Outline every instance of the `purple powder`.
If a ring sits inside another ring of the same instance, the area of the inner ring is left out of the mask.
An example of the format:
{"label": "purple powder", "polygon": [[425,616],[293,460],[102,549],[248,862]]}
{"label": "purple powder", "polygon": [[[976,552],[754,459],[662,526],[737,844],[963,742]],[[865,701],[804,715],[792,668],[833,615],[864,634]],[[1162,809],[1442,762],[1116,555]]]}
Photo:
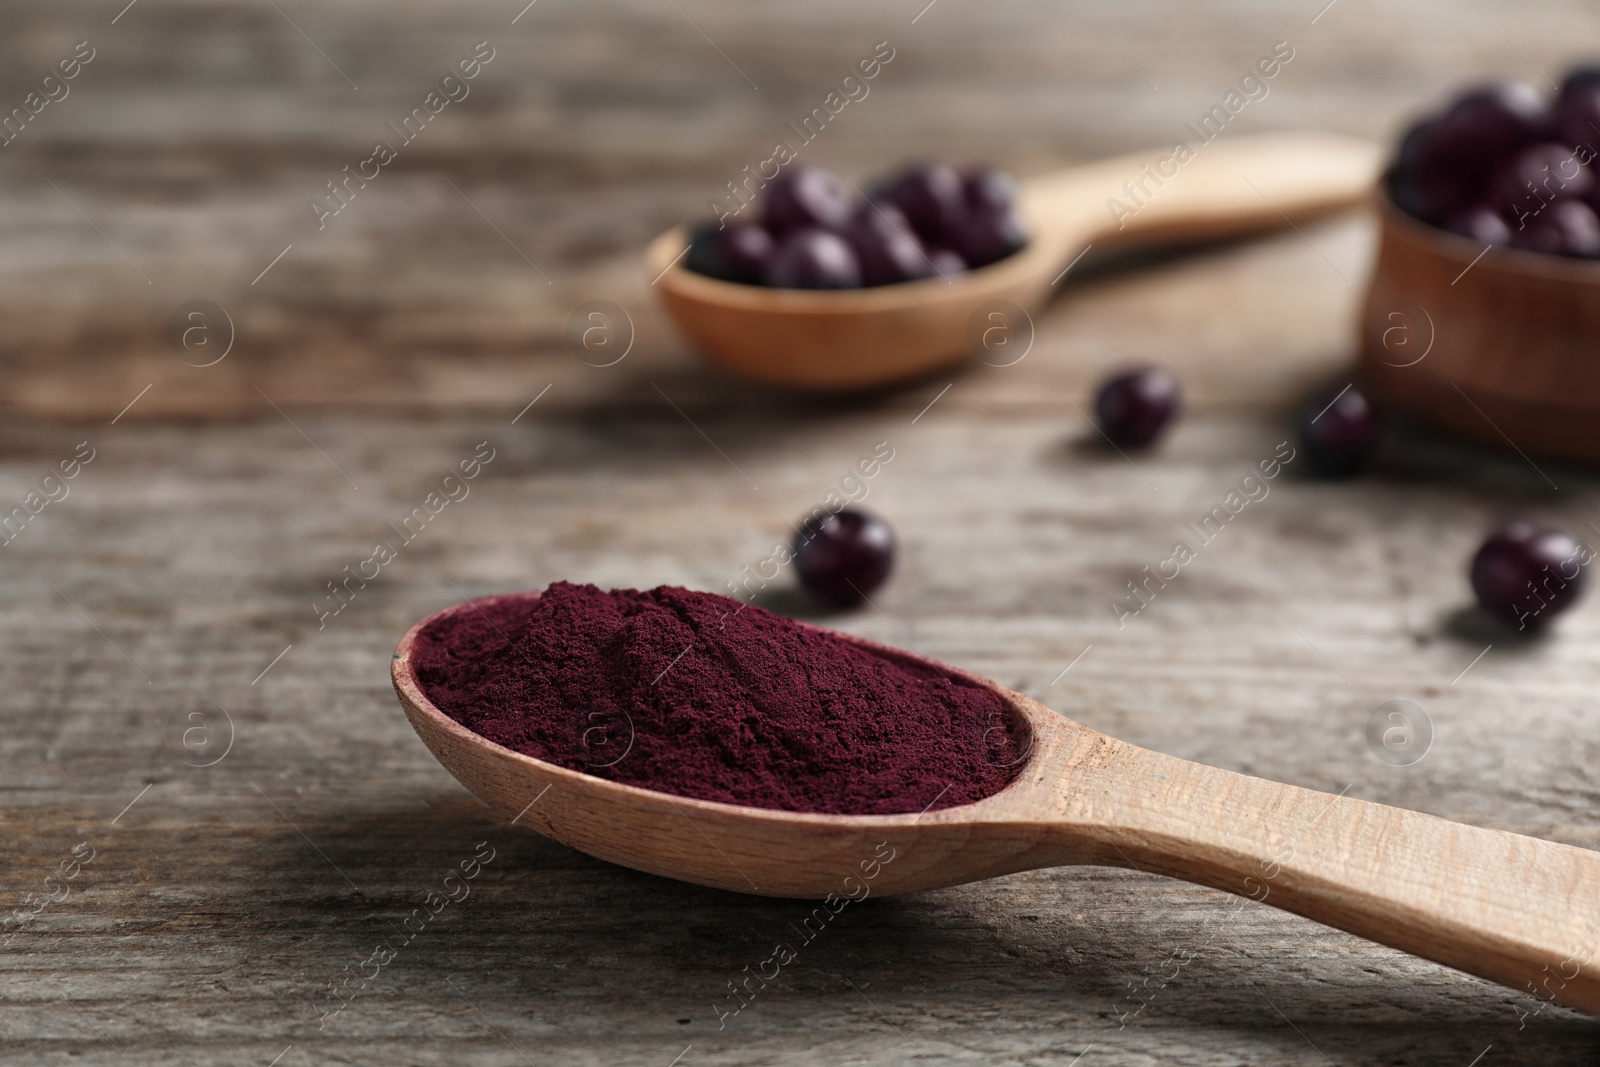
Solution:
{"label": "purple powder", "polygon": [[537,599],[516,597],[453,612],[424,628],[412,651],[417,681],[435,706],[468,729],[511,750],[606,779],[686,797],[799,812],[891,814],[949,807],[989,797],[1009,784],[1027,754],[1027,727],[996,693],[932,668],[867,651],[843,639],[730,598],[672,587],[607,591],[558,581]]}

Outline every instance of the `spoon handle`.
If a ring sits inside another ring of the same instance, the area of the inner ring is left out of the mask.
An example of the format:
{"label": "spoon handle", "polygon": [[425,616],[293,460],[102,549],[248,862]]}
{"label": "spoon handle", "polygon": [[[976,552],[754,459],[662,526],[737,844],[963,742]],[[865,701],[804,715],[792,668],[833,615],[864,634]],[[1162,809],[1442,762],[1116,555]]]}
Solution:
{"label": "spoon handle", "polygon": [[1056,794],[1069,823],[1099,839],[1103,862],[1153,871],[1237,893],[1550,1001],[1600,1013],[1600,853],[1342,796],[1288,786],[1115,743],[1095,761],[1116,788],[1083,789],[1077,773],[1064,776]]}
{"label": "spoon handle", "polygon": [[1025,207],[1038,224],[1061,232],[1072,244],[1177,242],[1219,237],[1282,225],[1289,218],[1347,207],[1370,197],[1381,166],[1382,149],[1373,142],[1335,134],[1307,132],[1225,137],[1208,144],[1185,131],[1184,151],[1156,150],[1096,162],[1028,180],[1024,190]]}

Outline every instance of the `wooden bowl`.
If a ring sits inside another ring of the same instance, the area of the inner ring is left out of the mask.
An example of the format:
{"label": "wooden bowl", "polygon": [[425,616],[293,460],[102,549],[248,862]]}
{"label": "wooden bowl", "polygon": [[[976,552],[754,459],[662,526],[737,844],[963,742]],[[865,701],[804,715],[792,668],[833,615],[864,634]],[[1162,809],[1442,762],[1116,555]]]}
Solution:
{"label": "wooden bowl", "polygon": [[1600,262],[1569,259],[1481,243],[1429,225],[1399,210],[1384,192],[1380,192],[1381,236],[1379,255],[1361,321],[1361,374],[1376,400],[1444,428],[1506,449],[1583,460],[1600,460]]}

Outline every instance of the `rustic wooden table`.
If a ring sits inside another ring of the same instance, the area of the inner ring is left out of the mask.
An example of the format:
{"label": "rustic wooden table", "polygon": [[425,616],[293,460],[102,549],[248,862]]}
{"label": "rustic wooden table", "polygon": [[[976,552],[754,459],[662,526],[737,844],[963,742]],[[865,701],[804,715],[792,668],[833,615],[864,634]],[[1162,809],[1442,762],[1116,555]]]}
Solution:
{"label": "rustic wooden table", "polygon": [[[648,237],[704,205],[881,40],[896,59],[809,149],[812,158],[858,176],[914,153],[993,158],[1023,172],[1169,141],[1280,39],[1297,55],[1239,129],[1322,127],[1379,137],[1445,87],[1477,72],[1551,78],[1600,19],[1578,4],[1257,4],[815,3],[792,9],[715,0],[377,5],[102,3],[72,10],[21,0],[2,16],[0,100],[9,109],[85,39],[95,56],[1,153],[0,505],[10,510],[62,459],[93,457],[0,555],[0,857],[0,1061],[21,1063],[794,1064],[1543,1064],[1587,1062],[1600,1038],[1594,1020],[1221,893],[1116,869],[1048,870],[851,909],[746,1010],[720,1027],[713,1006],[803,910],[800,904],[697,889],[603,864],[494,818],[433,761],[406,725],[387,682],[388,652],[408,623],[461,597],[567,579],[719,589],[760,558],[879,440],[896,450],[865,501],[897,526],[904,557],[878,608],[826,621],[986,673],[1104,731],[1187,759],[1595,848],[1599,606],[1581,605],[1547,641],[1519,643],[1468,612],[1464,561],[1497,515],[1533,511],[1599,537],[1600,483],[1592,473],[1397,432],[1372,477],[1334,486],[1283,476],[1142,612],[1119,629],[1107,602],[1286,435],[1287,414],[1309,387],[1344,375],[1373,232],[1356,217],[1117,272],[1083,270],[1039,321],[1035,348],[1015,367],[972,367],[849,403],[785,397],[705,370],[660,317],[637,258]],[[1133,465],[1095,448],[1078,407],[1105,368],[1149,358],[1183,375],[1191,413],[1164,447]],[[320,231],[307,203],[482,40],[495,54],[471,87]],[[339,614],[317,621],[329,583],[483,441],[496,451],[484,475]],[[625,307],[638,337],[621,364],[588,366],[563,344],[567,315],[591,298]],[[225,308],[236,336],[221,363],[176,359],[165,338],[172,309],[196,298]],[[494,850],[472,889],[380,968],[370,955],[461,860]],[[1432,747],[1407,767],[1380,762],[1365,739],[1369,715],[1391,698],[1421,706]],[[329,1019],[328,986],[358,972],[367,989]],[[780,582],[763,602],[799,610]]]}

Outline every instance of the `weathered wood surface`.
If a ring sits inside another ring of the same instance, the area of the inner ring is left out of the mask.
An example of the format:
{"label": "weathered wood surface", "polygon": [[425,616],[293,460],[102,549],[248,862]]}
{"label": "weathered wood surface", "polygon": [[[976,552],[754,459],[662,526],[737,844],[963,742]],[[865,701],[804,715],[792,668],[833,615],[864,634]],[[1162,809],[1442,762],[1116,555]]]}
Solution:
{"label": "weathered wood surface", "polygon": [[[678,4],[761,88],[753,91],[670,4],[279,5],[361,88],[344,81],[270,4],[11,7],[0,89],[17,100],[75,41],[90,39],[97,59],[0,156],[0,504],[89,441],[96,457],[0,556],[0,900],[7,912],[61,894],[45,884],[81,841],[95,849],[65,898],[45,906],[0,948],[0,1060],[24,1063],[1363,1064],[1580,1063],[1600,1041],[1594,1021],[1235,898],[1138,874],[1092,869],[1041,872],[849,909],[726,1028],[717,1029],[727,985],[769,954],[805,910],[797,904],[698,890],[592,861],[488,816],[426,753],[403,719],[386,679],[388,655],[401,631],[420,616],[462,597],[558,579],[721,588],[880,439],[897,448],[866,500],[894,522],[905,548],[899,572],[870,611],[833,621],[990,675],[1091,726],[1196,761],[1594,848],[1600,606],[1585,604],[1547,642],[1519,644],[1464,613],[1463,567],[1485,523],[1523,508],[1559,518],[1579,532],[1600,519],[1600,485],[1589,473],[1402,436],[1375,477],[1338,487],[1297,481],[1293,467],[1121,630],[1106,605],[1283,437],[1281,412],[1348,361],[1371,232],[1360,220],[1180,259],[1137,274],[1083,277],[1042,317],[1035,351],[1014,368],[981,367],[847,405],[787,399],[701,369],[652,306],[637,257],[884,38],[901,50],[871,95],[829,128],[814,157],[866,175],[883,159],[942,151],[1029,170],[1163,142],[1277,39],[1299,51],[1239,128],[1311,125],[1381,136],[1409,109],[1473,70],[1528,73],[1519,49],[1553,76],[1594,13],[1563,5]],[[1156,358],[1179,369],[1197,412],[1138,469],[1087,444],[1078,404],[1108,364]],[[414,104],[438,72],[489,38],[498,50],[472,97],[449,108],[388,172],[318,235],[305,200]],[[499,451],[459,505],[451,505],[383,574],[319,631],[326,583],[484,439]],[[444,877],[488,840],[496,857],[376,978],[319,1031],[327,985],[359,967]],[[604,370],[577,361],[560,339],[571,308],[611,298],[634,316],[639,340],[622,364]],[[166,349],[166,315],[183,299],[220,302],[240,327],[236,349],[216,367],[194,368]],[[1406,767],[1380,762],[1364,729],[1381,702],[1406,698],[1432,718],[1432,750]],[[549,285],[443,179],[448,176],[550,279]],[[151,279],[149,286],[44,179],[52,181]],[[255,286],[248,284],[286,244],[295,244]]]}
{"label": "weathered wood surface", "polygon": [[[881,40],[896,57],[803,151],[859,180],[913,155],[995,160],[1024,173],[1170,143],[1281,39],[1296,56],[1228,126],[1233,133],[1312,127],[1383,138],[1461,79],[1482,74],[1554,78],[1596,16],[1578,2],[1384,5],[1342,0],[1329,9],[1236,1],[1217,8],[992,3],[904,0],[868,7],[837,0],[792,9],[707,0],[589,5],[560,0],[523,4],[240,4],[222,8],[141,0],[125,13],[24,0],[9,7],[0,52],[0,105],[14,106],[82,39],[96,49],[95,59],[0,154],[5,247],[0,249],[0,399],[10,408],[56,416],[111,417],[148,382],[157,384],[127,418],[272,414],[261,393],[282,405],[443,409],[488,405],[555,380],[588,382],[561,341],[566,316],[584,300],[612,299],[634,316],[640,339],[620,376],[653,401],[649,376],[695,366],[656,309],[639,258],[649,238],[707,209],[745,165],[758,163]],[[1301,359],[1343,359],[1348,306],[1320,257],[1270,269],[1196,273],[1189,285],[1108,307],[1074,289],[1034,365],[1010,379],[1003,399],[1028,403],[1044,389],[1040,375],[1088,356],[1198,358],[1229,370],[1195,389],[1232,403],[1260,397]],[[319,232],[307,202],[347,165],[354,167],[481,40],[496,50],[462,102],[450,104]],[[169,355],[163,329],[173,308],[198,297],[226,307],[238,329],[236,355],[202,376]]]}
{"label": "weathered wood surface", "polygon": [[[899,402],[859,413],[776,417],[764,410],[699,422],[759,491],[673,412],[621,421],[589,415],[406,422],[305,416],[299,426],[361,488],[353,489],[288,424],[8,429],[8,491],[87,436],[98,451],[71,491],[4,550],[7,905],[19,905],[81,840],[99,850],[60,903],[47,906],[5,949],[3,1039],[19,1061],[112,1060],[108,1040],[135,1062],[265,1062],[292,1043],[299,1062],[444,1062],[516,1063],[510,1040],[553,1062],[667,1063],[689,1043],[700,1063],[902,1061],[918,1048],[933,1062],[1067,1062],[1089,1044],[1099,1062],[1290,1063],[1344,1062],[1464,1063],[1493,1042],[1498,1063],[1570,1062],[1596,1039],[1594,1023],[1552,1008],[1517,1027],[1538,1002],[1221,894],[1120,872],[1063,869],[859,907],[724,1031],[711,1007],[804,908],[689,888],[602,865],[492,820],[432,761],[405,723],[385,678],[389,649],[409,622],[459,597],[567,577],[620,585],[673,581],[714,589],[757,560],[874,440],[897,448],[867,499],[900,529],[905,562],[873,611],[836,620],[843,626],[979,670],[1107,732],[1181,757],[1592,847],[1596,612],[1580,609],[1551,641],[1528,649],[1449,621],[1465,601],[1462,565],[1494,503],[1530,496],[1581,527],[1600,502],[1594,480],[1556,469],[1559,498],[1518,460],[1449,467],[1459,456],[1426,444],[1399,445],[1382,478],[1335,488],[1283,478],[1120,632],[1105,604],[1138,567],[1164,554],[1182,521],[1207,510],[1281,435],[1262,423],[1196,419],[1140,469],[1078,447],[1082,424],[1070,410],[999,419]],[[466,500],[448,510],[321,632],[313,606],[331,579],[424,496],[437,476],[485,438],[499,453]],[[313,1005],[484,839],[498,852],[468,899],[448,909],[324,1032]],[[1377,762],[1363,735],[1372,708],[1396,696],[1418,701],[1435,724],[1432,752],[1405,769]],[[1191,949],[1197,956],[1120,1030],[1136,984]],[[185,708],[199,698],[228,710],[237,736],[218,764],[226,724],[213,712],[209,753]],[[1496,647],[1452,684],[1491,639]]]}

